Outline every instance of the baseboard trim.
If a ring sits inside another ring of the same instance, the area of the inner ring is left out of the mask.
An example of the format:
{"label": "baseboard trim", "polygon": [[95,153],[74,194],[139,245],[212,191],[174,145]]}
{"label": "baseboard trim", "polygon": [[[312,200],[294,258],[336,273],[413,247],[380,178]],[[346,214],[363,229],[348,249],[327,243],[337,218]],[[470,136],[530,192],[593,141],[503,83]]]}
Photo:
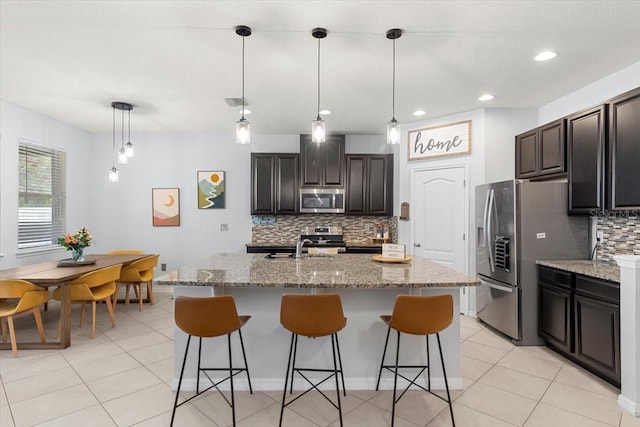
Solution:
{"label": "baseboard trim", "polygon": [[640,402],[636,402],[620,394],[617,402],[619,406],[627,411],[636,417],[640,417]]}

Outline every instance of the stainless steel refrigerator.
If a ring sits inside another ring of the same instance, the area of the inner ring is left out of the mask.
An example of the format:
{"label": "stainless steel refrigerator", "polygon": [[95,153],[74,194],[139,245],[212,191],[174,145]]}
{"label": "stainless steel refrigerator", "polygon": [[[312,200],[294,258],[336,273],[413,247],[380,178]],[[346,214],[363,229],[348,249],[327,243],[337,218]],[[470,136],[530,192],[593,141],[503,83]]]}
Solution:
{"label": "stainless steel refrigerator", "polygon": [[541,259],[587,259],[589,254],[588,239],[589,229],[587,217],[568,216],[567,182],[532,182],[512,180],[477,186],[475,198],[476,204],[476,272],[481,283],[476,292],[476,311],[479,319],[512,338],[515,345],[539,345],[543,343],[538,336],[538,287],[535,261]]}

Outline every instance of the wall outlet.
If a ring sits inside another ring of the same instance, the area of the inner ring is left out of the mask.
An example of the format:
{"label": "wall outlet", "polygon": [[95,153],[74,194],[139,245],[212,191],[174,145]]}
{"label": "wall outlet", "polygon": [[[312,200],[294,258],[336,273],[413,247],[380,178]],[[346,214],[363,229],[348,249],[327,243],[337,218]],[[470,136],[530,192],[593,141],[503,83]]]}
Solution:
{"label": "wall outlet", "polygon": [[601,230],[597,230],[596,233],[596,238],[600,240],[604,239],[603,238],[603,231]]}
{"label": "wall outlet", "polygon": [[162,263],[161,266],[161,271],[164,271],[162,272],[166,271],[167,267],[166,263]]}
{"label": "wall outlet", "polygon": [[228,229],[228,224],[224,223],[220,224],[220,231],[228,231],[229,227]]}

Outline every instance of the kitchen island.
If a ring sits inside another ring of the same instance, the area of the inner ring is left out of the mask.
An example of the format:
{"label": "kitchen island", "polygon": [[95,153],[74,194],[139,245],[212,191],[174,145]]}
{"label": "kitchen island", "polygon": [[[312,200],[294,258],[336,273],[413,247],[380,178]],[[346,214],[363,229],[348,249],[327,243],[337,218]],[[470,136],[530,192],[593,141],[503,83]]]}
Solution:
{"label": "kitchen island", "polygon": [[[367,254],[341,254],[331,257],[306,255],[301,258],[281,257],[269,258],[262,254],[218,254],[157,278],[155,285],[174,285],[174,296],[207,296],[229,294],[234,296],[240,314],[252,315],[252,320],[242,329],[253,386],[259,390],[277,390],[283,387],[290,334],[279,323],[280,301],[283,293],[339,293],[348,325],[339,333],[346,389],[374,389],[387,327],[379,319],[380,314],[390,314],[397,294],[429,295],[449,293],[454,299],[454,323],[441,334],[450,388],[461,388],[459,330],[459,288],[465,286],[477,286],[477,279],[418,256],[406,263],[380,263]],[[306,340],[298,349],[299,367],[306,363],[329,366],[331,353],[328,339]],[[226,344],[223,338],[203,341],[203,365],[221,367],[228,366]],[[404,358],[400,364],[415,364],[427,359],[423,337],[407,336],[402,343]],[[175,334],[174,385],[175,389],[187,336],[176,327]],[[195,389],[196,347],[192,347],[182,386],[186,389]],[[432,356],[432,388],[444,388],[441,366]],[[233,337],[234,365],[241,366],[242,360],[237,337]],[[392,375],[382,376],[381,388],[392,388]],[[236,388],[248,387],[241,375],[236,382]],[[296,380],[293,388],[304,386]]]}

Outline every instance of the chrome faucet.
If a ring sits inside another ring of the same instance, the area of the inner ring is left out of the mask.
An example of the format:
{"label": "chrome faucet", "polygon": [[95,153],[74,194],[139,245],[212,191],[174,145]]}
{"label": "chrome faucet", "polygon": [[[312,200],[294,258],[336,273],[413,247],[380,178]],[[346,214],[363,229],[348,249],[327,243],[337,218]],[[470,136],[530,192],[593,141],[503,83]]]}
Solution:
{"label": "chrome faucet", "polygon": [[296,249],[295,258],[301,258],[302,254],[302,248],[305,242],[306,243],[312,243],[312,241],[308,239],[302,239],[300,236],[296,244]]}

